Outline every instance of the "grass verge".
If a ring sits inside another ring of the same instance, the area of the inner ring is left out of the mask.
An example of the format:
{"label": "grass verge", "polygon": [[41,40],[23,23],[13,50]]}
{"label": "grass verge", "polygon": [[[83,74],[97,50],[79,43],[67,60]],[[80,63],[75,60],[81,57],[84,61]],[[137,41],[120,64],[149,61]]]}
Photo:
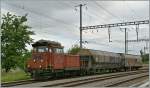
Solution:
{"label": "grass verge", "polygon": [[22,80],[30,79],[30,77],[31,76],[27,75],[28,74],[21,70],[18,71],[11,71],[7,73],[6,72],[2,72],[1,75],[1,81],[2,83],[7,82],[17,81]]}

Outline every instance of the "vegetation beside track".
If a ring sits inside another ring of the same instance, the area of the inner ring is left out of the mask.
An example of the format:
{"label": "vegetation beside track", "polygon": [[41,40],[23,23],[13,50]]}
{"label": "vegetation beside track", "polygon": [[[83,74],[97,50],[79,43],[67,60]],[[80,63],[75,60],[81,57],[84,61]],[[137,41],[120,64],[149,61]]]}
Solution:
{"label": "vegetation beside track", "polygon": [[149,64],[149,54],[144,54],[143,51],[140,51],[142,59],[143,64]]}
{"label": "vegetation beside track", "polygon": [[19,68],[25,69],[25,64],[27,60],[27,59],[31,57],[31,53],[27,48],[26,46],[31,44],[33,40],[30,35],[32,35],[35,33],[29,29],[31,29],[31,27],[27,25],[27,14],[23,16],[18,16],[14,14],[12,14],[8,12],[7,14],[3,14],[2,16],[1,35],[1,53],[1,65],[3,70],[4,68],[5,72],[9,72],[12,68],[13,69],[17,67],[21,67]]}
{"label": "vegetation beside track", "polygon": [[77,44],[73,45],[72,46],[67,52],[70,54],[76,55],[80,50],[80,49],[79,45],[75,45]]}
{"label": "vegetation beside track", "polygon": [[7,82],[17,81],[22,80],[30,79],[30,76],[22,70],[12,70],[8,72],[3,71],[1,74],[1,81],[2,83]]}
{"label": "vegetation beside track", "polygon": [[149,54],[146,54],[142,56],[143,65],[144,64],[149,64]]}

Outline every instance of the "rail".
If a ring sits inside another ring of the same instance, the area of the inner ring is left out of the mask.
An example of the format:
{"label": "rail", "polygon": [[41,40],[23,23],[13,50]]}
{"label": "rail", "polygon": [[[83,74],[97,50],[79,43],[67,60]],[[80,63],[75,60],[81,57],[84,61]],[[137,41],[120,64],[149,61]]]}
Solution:
{"label": "rail", "polygon": [[94,82],[99,81],[110,79],[120,77],[129,75],[133,75],[145,72],[148,72],[146,71],[140,71],[136,72],[132,72],[122,73],[113,75],[98,77],[96,77],[84,79],[72,81],[59,83],[49,85],[41,86],[44,87],[52,87],[56,86],[67,87],[73,87],[78,86],[84,84],[90,83]]}

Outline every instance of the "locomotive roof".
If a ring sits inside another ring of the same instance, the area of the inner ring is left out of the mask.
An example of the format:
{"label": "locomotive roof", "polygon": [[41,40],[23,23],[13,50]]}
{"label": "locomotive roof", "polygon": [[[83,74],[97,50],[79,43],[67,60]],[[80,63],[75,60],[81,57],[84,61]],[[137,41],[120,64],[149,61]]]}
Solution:
{"label": "locomotive roof", "polygon": [[118,54],[113,52],[102,51],[100,50],[86,49],[82,49],[77,53],[80,55],[88,55],[95,56],[102,55],[109,56],[113,56],[117,57],[121,55]]}
{"label": "locomotive roof", "polygon": [[41,40],[37,41],[33,44],[32,45],[33,47],[40,46],[47,46],[52,47],[63,48],[63,46],[60,46],[62,45],[58,42],[47,40]]}

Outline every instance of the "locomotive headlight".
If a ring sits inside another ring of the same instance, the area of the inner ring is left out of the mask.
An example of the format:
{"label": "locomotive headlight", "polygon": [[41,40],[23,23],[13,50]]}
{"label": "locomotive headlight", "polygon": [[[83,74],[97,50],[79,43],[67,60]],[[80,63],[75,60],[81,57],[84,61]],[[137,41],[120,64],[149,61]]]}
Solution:
{"label": "locomotive headlight", "polygon": [[27,67],[30,67],[30,65],[27,65]]}
{"label": "locomotive headlight", "polygon": [[41,59],[41,62],[43,62],[43,59]]}

